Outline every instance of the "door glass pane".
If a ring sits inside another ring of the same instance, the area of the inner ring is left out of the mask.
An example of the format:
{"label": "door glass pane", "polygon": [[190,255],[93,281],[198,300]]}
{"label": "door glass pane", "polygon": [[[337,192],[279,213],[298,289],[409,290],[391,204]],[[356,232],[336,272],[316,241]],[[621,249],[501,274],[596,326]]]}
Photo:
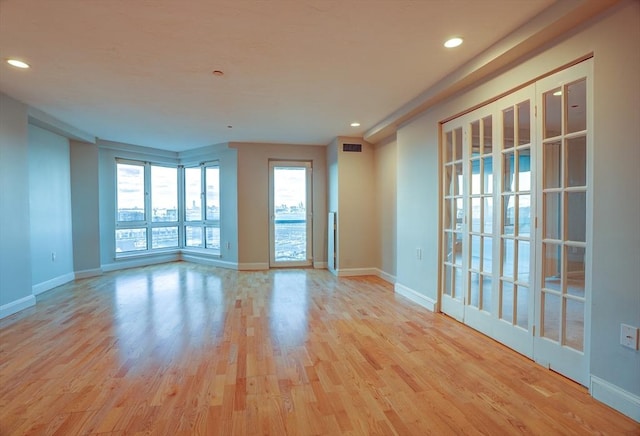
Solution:
{"label": "door glass pane", "polygon": [[483,224],[483,233],[491,233],[493,230],[493,197],[484,197]]}
{"label": "door glass pane", "polygon": [[567,86],[567,109],[567,133],[575,132],[579,131],[586,130],[586,80],[584,79]]}
{"label": "door glass pane", "polygon": [[453,262],[453,245],[454,241],[453,234],[449,232],[445,232],[444,236],[445,240],[445,261],[448,262]]}
{"label": "door glass pane", "polygon": [[471,198],[471,232],[480,232],[481,224],[481,198]]}
{"label": "door glass pane", "polygon": [[470,305],[474,307],[479,307],[479,296],[480,278],[479,280],[480,274],[473,272],[470,275]]}
{"label": "door glass pane", "polygon": [[562,117],[561,105],[562,103],[562,93],[561,88],[557,88],[545,93],[543,97],[544,101],[544,138],[549,138],[561,135],[562,123],[561,125]]}
{"label": "door glass pane", "polygon": [[482,310],[492,313],[492,280],[491,276],[487,275],[482,275]]}
{"label": "door glass pane", "polygon": [[501,296],[501,319],[509,322],[513,322],[513,315],[514,293],[514,286],[512,283],[503,281],[502,283]]}
{"label": "door glass pane", "polygon": [[502,111],[503,115],[503,149],[508,149],[513,147],[514,143],[514,111],[513,106]]}
{"label": "door glass pane", "polygon": [[470,239],[471,264],[471,268],[476,270],[480,270],[480,259],[481,253],[480,236],[472,236]]}
{"label": "door glass pane", "polygon": [[530,143],[530,103],[528,100],[517,105],[518,111],[518,144],[522,145]]}
{"label": "door glass pane", "polygon": [[554,291],[562,292],[562,285],[561,280],[562,276],[561,255],[561,245],[553,244],[543,244],[543,252],[544,256],[543,261],[543,279],[544,281],[543,286],[547,289],[556,290]]}
{"label": "door glass pane", "polygon": [[453,159],[453,143],[452,132],[450,131],[451,132],[446,132],[445,137],[445,162],[451,162]]}
{"label": "door glass pane", "polygon": [[178,247],[178,227],[159,227],[157,228],[152,228],[152,249],[163,248],[174,248]]}
{"label": "door glass pane", "polygon": [[513,239],[503,239],[502,264],[502,276],[512,278],[514,277],[514,271],[515,243]]}
{"label": "door glass pane", "polygon": [[490,237],[482,237],[483,247],[483,254],[482,271],[486,273],[492,273],[492,243],[493,239]]}
{"label": "door glass pane", "polygon": [[544,238],[549,239],[561,239],[561,217],[560,213],[561,209],[561,193],[547,193],[543,194],[544,200]]}
{"label": "door glass pane", "polygon": [[566,140],[567,147],[566,151],[567,161],[567,178],[568,186],[573,187],[586,185],[586,137],[578,137],[570,139]]}
{"label": "door glass pane", "polygon": [[545,292],[542,292],[542,311],[543,315],[542,336],[550,339],[559,342],[559,332],[560,320],[559,318],[561,310],[561,298],[557,295]]}
{"label": "door glass pane", "polygon": [[443,206],[444,210],[442,211],[444,212],[443,225],[444,229],[453,229],[454,224],[455,220],[451,218],[456,215],[453,215],[453,206],[454,200],[446,199]]}
{"label": "door glass pane", "polygon": [[452,294],[452,267],[448,265],[446,266],[445,267],[445,281],[444,294],[451,296]]}
{"label": "door glass pane", "polygon": [[530,158],[530,149],[526,148],[518,151],[518,191],[531,191],[531,181]]}
{"label": "door glass pane", "polygon": [[463,290],[462,269],[460,268],[454,268],[455,277],[454,278],[454,296],[457,300],[461,300],[463,296]]}
{"label": "door glass pane", "polygon": [[567,286],[567,293],[571,295],[583,298],[585,297],[585,248],[581,247],[566,246],[567,272],[566,276]]}
{"label": "door glass pane", "polygon": [[454,138],[455,144],[454,142],[455,150],[455,160],[461,160],[463,156],[462,132],[462,128],[457,128],[454,132]]}
{"label": "door glass pane", "polygon": [[205,175],[206,179],[206,189],[205,193],[206,197],[206,219],[217,221],[220,219],[220,206],[219,167],[207,167]]}
{"label": "door glass pane", "polygon": [[515,181],[514,174],[515,176],[514,157],[514,152],[508,152],[503,155],[503,192],[511,192],[515,191]]}
{"label": "door glass pane", "polygon": [[190,226],[185,226],[185,231],[186,247],[198,247],[203,248],[203,231],[202,227]]}
{"label": "door glass pane", "polygon": [[584,334],[584,302],[567,298],[565,308],[564,344],[572,348],[581,351],[583,350]]}
{"label": "door glass pane", "polygon": [[177,205],[178,201],[177,168],[164,167],[151,165],[151,186],[152,222],[176,222],[178,219]]}
{"label": "door glass pane", "polygon": [[453,262],[455,265],[462,266],[462,233],[457,232],[453,234],[455,238],[454,245],[454,255]]}
{"label": "door glass pane", "polygon": [[273,167],[273,198],[274,216],[273,220],[274,230],[274,258],[275,262],[302,261],[307,261],[307,247],[306,198],[307,194],[306,179],[307,171],[306,167],[286,167]]}
{"label": "door glass pane", "polygon": [[505,195],[502,197],[503,201],[503,234],[510,235],[514,235],[515,221],[515,195]]}
{"label": "door glass pane", "polygon": [[516,286],[516,324],[520,327],[528,330],[528,295],[529,289],[525,286]]}
{"label": "door glass pane", "polygon": [[492,157],[487,157],[483,159],[484,164],[483,165],[483,194],[489,194],[493,193],[493,174]]}
{"label": "door glass pane", "polygon": [[451,196],[455,195],[455,180],[453,176],[453,172],[454,168],[452,165],[447,165],[445,168],[445,195],[447,196]]}
{"label": "door glass pane", "polygon": [[529,283],[530,261],[530,243],[527,241],[518,241],[518,251],[517,258],[518,256],[517,278],[519,282]]}
{"label": "door glass pane", "polygon": [[463,167],[461,163],[459,163],[454,165],[454,175],[455,181],[454,179],[455,186],[453,194],[456,196],[463,195],[464,193]]}
{"label": "door glass pane", "polygon": [[489,116],[482,119],[483,124],[483,154],[490,154],[492,151],[492,118],[493,117]]}
{"label": "door glass pane", "polygon": [[116,252],[118,253],[134,251],[147,250],[147,233],[145,228],[137,228],[135,229],[119,229],[115,231],[116,241]]}
{"label": "door glass pane", "polygon": [[144,166],[140,165],[117,163],[117,220],[122,222],[141,221],[145,221],[145,199],[144,176]]}
{"label": "door glass pane", "polygon": [[586,192],[569,192],[567,195],[567,240],[584,242],[586,233]]}
{"label": "door glass pane", "polygon": [[193,167],[191,168],[185,168],[185,217],[186,221],[202,221],[201,198],[202,189],[201,180],[201,167]]}
{"label": "door glass pane", "polygon": [[475,160],[471,161],[471,194],[476,195],[481,193],[481,189],[482,183],[480,171],[480,159]]}
{"label": "door glass pane", "polygon": [[518,235],[528,237],[530,234],[530,195],[517,195],[518,203]]}
{"label": "door glass pane", "polygon": [[475,121],[471,123],[471,156],[476,156],[481,154],[480,146],[480,121]]}
{"label": "door glass pane", "polygon": [[544,152],[543,162],[544,170],[544,181],[543,179],[544,188],[556,188],[561,187],[561,171],[562,167],[561,154],[561,144],[558,140],[558,142],[545,143],[543,148]]}

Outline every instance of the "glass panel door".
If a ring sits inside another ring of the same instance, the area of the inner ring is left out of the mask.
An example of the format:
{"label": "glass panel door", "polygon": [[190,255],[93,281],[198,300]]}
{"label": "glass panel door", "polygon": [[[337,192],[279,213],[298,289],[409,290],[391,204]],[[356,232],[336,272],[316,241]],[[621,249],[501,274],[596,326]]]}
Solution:
{"label": "glass panel door", "polygon": [[588,340],[587,335],[590,318],[588,312],[590,291],[588,274],[590,258],[589,234],[590,222],[588,212],[591,208],[591,195],[589,187],[590,109],[589,75],[592,64],[589,60],[540,81],[538,101],[543,113],[539,120],[539,129],[543,134],[541,150],[539,156],[542,165],[539,202],[542,206],[541,222],[542,232],[537,244],[542,255],[538,275],[539,309],[537,315],[539,330],[536,336],[536,360],[585,385],[588,383]]}
{"label": "glass panel door", "polygon": [[312,264],[312,256],[311,245],[312,237],[311,192],[311,162],[270,161],[270,266],[307,266]]}

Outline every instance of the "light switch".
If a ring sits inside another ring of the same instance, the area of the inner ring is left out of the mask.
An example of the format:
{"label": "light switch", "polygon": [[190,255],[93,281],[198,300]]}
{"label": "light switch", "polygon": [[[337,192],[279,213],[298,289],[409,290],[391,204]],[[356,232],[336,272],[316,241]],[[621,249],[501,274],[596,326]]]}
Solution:
{"label": "light switch", "polygon": [[638,328],[636,327],[624,324],[621,324],[620,344],[626,347],[630,348],[634,350],[638,350]]}

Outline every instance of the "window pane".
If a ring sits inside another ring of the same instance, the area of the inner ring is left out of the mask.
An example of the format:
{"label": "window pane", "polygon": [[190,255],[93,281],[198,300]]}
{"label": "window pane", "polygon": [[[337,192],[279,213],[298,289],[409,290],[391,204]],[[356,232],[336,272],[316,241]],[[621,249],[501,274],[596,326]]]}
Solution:
{"label": "window pane", "polygon": [[198,221],[202,220],[202,206],[201,195],[202,191],[201,178],[201,167],[193,167],[191,168],[185,168],[185,217],[186,221]]}
{"label": "window pane", "polygon": [[544,279],[543,287],[547,289],[553,290],[558,292],[562,292],[562,285],[561,281],[562,277],[561,252],[561,246],[554,244],[543,244],[543,281]]}
{"label": "window pane", "polygon": [[518,203],[518,236],[530,236],[530,195],[517,195]]}
{"label": "window pane", "polygon": [[481,219],[480,215],[481,209],[481,198],[471,198],[471,232],[480,232]]}
{"label": "window pane", "polygon": [[482,237],[483,245],[483,254],[482,271],[488,273],[492,273],[492,243],[493,239],[490,237]]}
{"label": "window pane", "polygon": [[574,349],[581,351],[583,350],[584,334],[584,302],[566,298],[565,312],[564,341],[566,345]]}
{"label": "window pane", "polygon": [[186,226],[185,229],[185,237],[186,241],[185,245],[188,247],[203,247],[203,234],[202,227]]}
{"label": "window pane", "polygon": [[584,79],[580,81],[567,86],[567,109],[567,131],[568,133],[586,130],[586,80]]}
{"label": "window pane", "polygon": [[484,197],[483,224],[483,233],[491,233],[493,229],[493,197]]}
{"label": "window pane", "polygon": [[453,263],[453,255],[454,257],[453,248],[454,238],[452,233],[450,232],[445,232],[444,235],[445,258],[445,262],[448,262]]}
{"label": "window pane", "polygon": [[519,282],[529,283],[530,261],[530,243],[527,241],[518,241],[518,265],[517,278]]}
{"label": "window pane", "polygon": [[178,200],[177,185],[177,169],[173,168],[158,166],[151,166],[151,186],[152,222],[175,222],[178,220],[177,207]]}
{"label": "window pane", "polygon": [[483,194],[491,194],[493,191],[493,169],[492,160],[491,156],[483,159],[484,164],[483,165]]}
{"label": "window pane", "polygon": [[515,219],[515,195],[502,195],[503,205],[503,234],[510,235],[514,235]]}
{"label": "window pane", "polygon": [[452,174],[453,172],[454,167],[452,165],[449,165],[445,166],[445,196],[451,196],[455,195],[455,181]]}
{"label": "window pane", "polygon": [[479,277],[481,276],[477,273],[473,272],[470,275],[470,281],[469,285],[470,289],[470,305],[474,307],[479,307],[479,296],[480,282]]}
{"label": "window pane", "polygon": [[117,163],[117,209],[118,215],[117,220],[122,222],[141,221],[145,221],[145,199],[144,176],[144,166],[142,165]]}
{"label": "window pane", "polygon": [[492,116],[487,117],[483,118],[483,138],[484,142],[483,151],[484,154],[490,154],[492,151]]}
{"label": "window pane", "polygon": [[178,247],[178,227],[159,227],[157,228],[152,228],[152,249],[165,248],[174,248]]}
{"label": "window pane", "polygon": [[480,236],[472,236],[470,239],[471,248],[470,246],[471,260],[471,268],[475,270],[479,270],[480,268],[481,247],[480,242]]}
{"label": "window pane", "polygon": [[571,295],[583,298],[585,297],[585,248],[581,247],[566,246],[567,272],[566,276],[567,286],[567,293]]}
{"label": "window pane", "polygon": [[516,324],[520,327],[528,330],[528,293],[529,289],[524,286],[516,286]]}
{"label": "window pane", "polygon": [[220,227],[206,227],[206,248],[220,251]]}
{"label": "window pane", "polygon": [[118,229],[115,234],[116,238],[116,253],[146,250],[147,248],[147,234],[145,228],[139,228],[137,229]]}
{"label": "window pane", "polygon": [[454,268],[454,275],[455,273],[454,282],[454,298],[458,300],[462,300],[463,295],[463,291],[462,268]]}
{"label": "window pane", "polygon": [[502,111],[503,115],[503,149],[508,149],[513,147],[514,143],[514,111],[513,106]]}
{"label": "window pane", "polygon": [[530,143],[530,104],[528,100],[517,105],[518,109],[518,144],[522,145]]}
{"label": "window pane", "polygon": [[452,292],[452,267],[447,265],[446,267],[445,265],[445,279],[444,290],[444,294],[447,295],[451,296]]}
{"label": "window pane", "polygon": [[219,167],[207,167],[206,170],[206,220],[220,220],[220,204],[219,200],[220,196],[219,189]]}
{"label": "window pane", "polygon": [[543,321],[542,336],[555,341],[559,341],[559,333],[560,319],[559,319],[561,308],[561,298],[554,294],[543,292],[542,295],[543,296],[542,301],[543,308],[542,309],[544,318]]}
{"label": "window pane", "polygon": [[471,123],[471,136],[472,140],[471,145],[471,156],[476,156],[480,155],[480,121],[475,121]]}
{"label": "window pane", "polygon": [[531,191],[531,182],[530,159],[530,150],[527,148],[518,151],[518,191]]}
{"label": "window pane", "polygon": [[514,152],[510,152],[503,155],[503,183],[502,192],[513,192],[515,189],[515,181],[514,177],[515,173],[514,160]]}
{"label": "window pane", "polygon": [[561,155],[561,146],[560,142],[544,143],[543,171],[544,173],[543,188],[554,188],[561,187],[561,170],[562,166]]}
{"label": "window pane", "polygon": [[514,261],[515,253],[514,255],[515,247],[515,243],[513,239],[503,239],[502,262],[502,276],[512,278],[514,277]]}
{"label": "window pane", "polygon": [[493,311],[492,310],[491,304],[492,298],[492,280],[491,276],[483,275],[482,278],[482,310],[489,312]]}
{"label": "window pane", "polygon": [[464,194],[463,165],[460,163],[455,164],[454,170],[455,184],[454,195],[458,196]]}
{"label": "window pane", "polygon": [[568,186],[572,187],[579,186],[586,186],[586,137],[577,137],[579,138],[568,139],[566,143],[567,145],[567,178]]}
{"label": "window pane", "polygon": [[447,162],[451,162],[453,159],[453,145],[452,132],[447,132],[445,136],[445,157],[444,161]]}
{"label": "window pane", "polygon": [[476,159],[471,161],[471,194],[476,195],[481,193],[481,189],[482,183],[480,171],[480,160]]}
{"label": "window pane", "polygon": [[513,313],[514,291],[514,286],[512,283],[503,281],[501,285],[502,289],[501,290],[501,318],[509,322],[513,322]]}
{"label": "window pane", "polygon": [[569,192],[567,195],[567,240],[574,241],[584,242],[586,233],[586,192]]}
{"label": "window pane", "polygon": [[556,88],[544,94],[544,138],[559,136],[561,133],[562,123],[561,125],[562,117],[561,107],[562,97],[562,92],[560,88]]}
{"label": "window pane", "polygon": [[461,160],[463,156],[462,139],[462,128],[458,128],[454,130],[455,146],[455,160]]}
{"label": "window pane", "polygon": [[544,193],[544,238],[549,239],[561,239],[561,221],[560,217],[561,205],[561,193]]}

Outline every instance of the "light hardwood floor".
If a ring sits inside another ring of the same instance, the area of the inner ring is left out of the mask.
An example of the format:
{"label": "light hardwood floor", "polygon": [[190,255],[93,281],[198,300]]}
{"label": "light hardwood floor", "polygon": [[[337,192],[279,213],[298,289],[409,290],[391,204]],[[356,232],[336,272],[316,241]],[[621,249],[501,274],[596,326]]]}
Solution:
{"label": "light hardwood floor", "polygon": [[541,435],[640,434],[640,425],[591,398],[586,389],[546,369],[445,316],[429,312],[394,294],[392,286],[375,277],[337,278],[322,270],[276,270],[260,272],[240,272],[181,262],[104,274],[100,277],[76,281],[42,295],[37,305],[0,321],[0,435],[46,434],[281,435],[386,435],[537,434]]}

